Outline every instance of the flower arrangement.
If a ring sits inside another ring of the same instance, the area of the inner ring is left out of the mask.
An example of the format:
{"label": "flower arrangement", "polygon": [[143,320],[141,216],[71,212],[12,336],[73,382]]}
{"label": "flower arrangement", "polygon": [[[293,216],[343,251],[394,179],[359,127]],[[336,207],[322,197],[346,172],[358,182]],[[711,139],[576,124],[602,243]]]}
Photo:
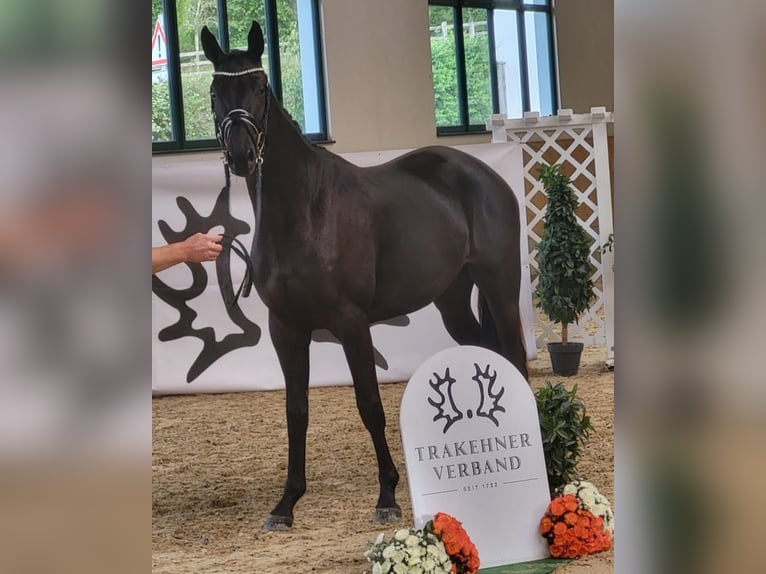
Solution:
{"label": "flower arrangement", "polygon": [[387,540],[382,532],[374,542],[369,544],[365,556],[372,565],[371,574],[475,574],[478,570],[480,563],[477,550],[459,521],[446,513],[438,513],[421,529],[400,529],[394,532],[393,539]]}
{"label": "flower arrangement", "polygon": [[610,549],[612,542],[611,532],[604,528],[604,520],[582,507],[577,497],[572,494],[566,494],[555,498],[551,501],[546,512],[540,522],[540,533],[549,541],[549,552],[553,558],[576,558]]}
{"label": "flower arrangement", "polygon": [[478,571],[480,564],[478,551],[460,522],[450,515],[443,513],[437,513],[431,523],[434,532],[442,541],[453,563],[452,573],[457,574],[474,574]]}
{"label": "flower arrangement", "polygon": [[609,531],[610,535],[614,537],[614,515],[608,499],[598,491],[598,489],[591,482],[580,480],[574,480],[565,486],[562,490],[563,495],[574,495],[578,500],[581,507],[590,512],[595,516],[602,518],[604,529]]}

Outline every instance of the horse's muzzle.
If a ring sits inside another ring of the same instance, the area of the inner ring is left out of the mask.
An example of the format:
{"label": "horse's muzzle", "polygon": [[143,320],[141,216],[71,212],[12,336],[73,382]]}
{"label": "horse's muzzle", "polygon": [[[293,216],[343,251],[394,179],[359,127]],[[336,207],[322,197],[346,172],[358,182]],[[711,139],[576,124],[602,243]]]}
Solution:
{"label": "horse's muzzle", "polygon": [[246,177],[251,175],[255,172],[256,164],[256,151],[255,142],[245,124],[238,122],[231,127],[229,140],[226,147],[226,160],[234,174],[241,177]]}
{"label": "horse's muzzle", "polygon": [[256,162],[256,158],[254,146],[248,146],[246,150],[235,153],[227,151],[226,156],[227,163],[228,163],[233,174],[242,177],[246,177],[253,174],[255,172]]}

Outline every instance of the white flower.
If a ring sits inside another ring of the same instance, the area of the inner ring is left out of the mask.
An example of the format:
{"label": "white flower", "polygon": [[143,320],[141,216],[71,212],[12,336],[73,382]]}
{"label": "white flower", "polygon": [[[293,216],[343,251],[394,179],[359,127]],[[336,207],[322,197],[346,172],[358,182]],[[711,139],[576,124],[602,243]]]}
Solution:
{"label": "white flower", "polygon": [[579,497],[581,501],[585,507],[593,507],[596,503],[596,499],[593,493],[589,491],[585,491],[580,493]]}
{"label": "white flower", "polygon": [[[385,574],[388,570],[388,568],[384,568],[383,564],[376,562],[374,562],[372,570],[372,574]],[[384,564],[388,564],[386,561]]]}
{"label": "white flower", "polygon": [[427,554],[431,555],[432,556],[438,556],[439,553],[437,547],[433,544],[428,544],[427,549]]}
{"label": "white flower", "polygon": [[394,537],[395,539],[399,541],[403,541],[407,539],[410,533],[411,532],[407,529],[400,529],[395,532]]}
{"label": "white flower", "polygon": [[410,555],[409,559],[408,560],[408,566],[412,567],[421,563],[421,559],[420,559],[419,555]]}
{"label": "white flower", "polygon": [[431,558],[427,558],[422,563],[423,567],[426,572],[430,572],[434,570],[436,566],[436,565],[435,561]]}
{"label": "white flower", "polygon": [[420,541],[419,537],[412,534],[407,537],[405,541],[405,545],[408,547],[414,547],[418,545]]}
{"label": "white flower", "polygon": [[408,568],[404,565],[400,563],[396,563],[393,568],[393,572],[396,574],[409,574],[408,572]]}
{"label": "white flower", "polygon": [[382,531],[377,537],[374,543],[376,545],[377,545],[381,544],[384,540],[384,534]]}
{"label": "white flower", "polygon": [[390,545],[383,549],[382,553],[382,557],[387,560],[389,560],[395,556],[396,550],[394,546]]}
{"label": "white flower", "polygon": [[563,490],[563,495],[575,495],[577,491],[577,489],[573,482],[565,486]]}

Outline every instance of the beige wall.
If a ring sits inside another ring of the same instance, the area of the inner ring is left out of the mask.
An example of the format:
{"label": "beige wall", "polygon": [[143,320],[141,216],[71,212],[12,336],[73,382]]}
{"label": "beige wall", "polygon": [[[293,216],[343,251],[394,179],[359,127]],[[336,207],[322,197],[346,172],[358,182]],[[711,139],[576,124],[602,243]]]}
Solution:
{"label": "beige wall", "polygon": [[332,151],[387,149],[425,145],[433,125],[433,99],[430,95],[430,51],[427,34],[417,32],[427,28],[427,2],[406,0],[322,0],[321,7],[323,22],[325,67],[329,113],[330,137],[336,141]]}
{"label": "beige wall", "polygon": [[614,0],[559,0],[555,4],[561,107],[573,109],[575,113],[584,113],[589,111],[592,106],[605,106],[612,112],[614,108],[614,36],[613,32],[614,8]]}
{"label": "beige wall", "polygon": [[439,143],[455,144],[489,142],[489,135],[464,137],[436,137],[428,23],[428,0],[321,0],[320,5],[323,21],[325,70],[327,81],[330,137],[337,142],[327,147],[336,152],[410,148]]}
{"label": "beige wall", "polygon": [[[408,148],[440,143],[449,145],[488,142],[490,135],[437,137],[435,132],[428,21],[428,0],[320,0],[322,23],[330,137],[337,142],[327,147],[337,152]],[[556,13],[561,103],[577,112],[588,112],[591,106],[603,105],[613,110],[613,0],[567,0],[556,2]]]}

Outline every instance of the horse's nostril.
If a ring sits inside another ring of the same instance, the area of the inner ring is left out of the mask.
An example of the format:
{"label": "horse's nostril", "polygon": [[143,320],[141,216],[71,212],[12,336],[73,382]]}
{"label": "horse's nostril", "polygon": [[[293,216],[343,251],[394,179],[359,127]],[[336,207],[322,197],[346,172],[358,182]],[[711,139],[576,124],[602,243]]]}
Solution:
{"label": "horse's nostril", "polygon": [[255,158],[253,149],[252,148],[248,148],[247,153],[247,157],[248,161],[252,162]]}

